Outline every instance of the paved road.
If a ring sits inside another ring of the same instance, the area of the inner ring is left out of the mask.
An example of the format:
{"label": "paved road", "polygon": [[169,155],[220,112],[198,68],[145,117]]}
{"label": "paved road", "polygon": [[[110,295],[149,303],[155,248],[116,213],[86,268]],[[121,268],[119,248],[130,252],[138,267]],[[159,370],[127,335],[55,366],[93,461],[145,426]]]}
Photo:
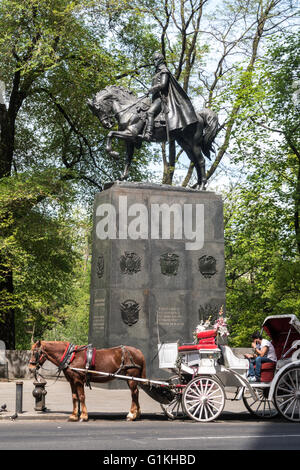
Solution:
{"label": "paved road", "polygon": [[216,450],[300,450],[300,424],[286,422],[278,419],[270,421],[261,421],[254,418],[249,418],[247,414],[233,415],[228,414],[225,419],[210,423],[202,424],[187,420],[173,422],[155,416],[133,423],[126,423],[125,415],[103,416],[87,423],[73,423],[58,421],[12,421],[0,422],[0,450],[89,450],[106,451],[129,450],[133,453],[138,451],[161,450],[185,451]]}
{"label": "paved road", "polygon": [[[34,402],[32,394],[33,386],[31,381],[24,381],[23,413],[13,422],[8,418],[14,413],[16,383],[0,383],[0,404],[7,403],[7,412],[0,412],[0,452],[4,450],[11,451],[12,459],[23,464],[29,455],[14,451],[31,450],[34,459],[36,450],[50,451],[51,456],[42,456],[43,462],[52,459],[56,463],[56,451],[71,451],[67,459],[76,463],[82,458],[87,458],[86,452],[73,452],[87,450],[92,451],[92,459],[102,464],[107,456],[111,459],[115,456],[119,459],[123,454],[139,457],[144,466],[152,452],[159,452],[157,458],[162,460],[162,452],[172,452],[177,455],[182,450],[186,453],[190,452],[199,459],[203,458],[202,451],[213,450],[215,459],[215,450],[300,450],[300,423],[290,423],[278,418],[271,420],[260,420],[247,412],[241,401],[233,402],[228,399],[223,413],[216,422],[200,424],[188,419],[177,421],[168,421],[158,404],[141,390],[140,399],[142,411],[142,420],[131,423],[126,422],[126,415],[129,409],[130,397],[128,390],[91,389],[86,391],[90,419],[88,423],[72,423],[66,422],[72,407],[69,385],[63,381],[53,384],[49,381],[46,403],[51,412],[44,413],[34,411]],[[137,467],[137,460],[134,465],[124,461],[128,468]],[[171,462],[153,461],[150,465],[155,463],[166,464]],[[196,459],[195,464],[202,463]]]}

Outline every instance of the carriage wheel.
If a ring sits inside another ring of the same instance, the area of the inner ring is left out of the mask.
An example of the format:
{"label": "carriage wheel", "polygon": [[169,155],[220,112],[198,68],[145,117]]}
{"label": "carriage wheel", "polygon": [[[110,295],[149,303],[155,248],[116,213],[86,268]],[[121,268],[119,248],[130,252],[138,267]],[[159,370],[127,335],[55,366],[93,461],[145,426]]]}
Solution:
{"label": "carriage wheel", "polygon": [[183,406],[185,411],[189,417],[196,421],[203,422],[208,422],[216,419],[220,415],[224,408],[225,402],[225,394],[224,389],[220,382],[214,378],[207,376],[202,376],[194,379],[189,383],[185,389],[183,396]]}
{"label": "carriage wheel", "polygon": [[182,395],[180,394],[176,394],[176,395],[172,401],[168,404],[161,404],[161,407],[167,417],[173,420],[178,419],[182,419],[184,416],[184,414],[182,406]]}
{"label": "carriage wheel", "polygon": [[274,396],[275,404],[280,414],[286,419],[290,421],[296,422],[300,422],[300,367],[294,367],[287,370],[280,376],[277,383],[275,387]]}
{"label": "carriage wheel", "polygon": [[[182,405],[182,393],[177,393],[174,397],[174,399],[168,404],[160,404],[161,407],[163,411],[167,417],[173,420],[177,419],[181,419],[185,416]],[[180,384],[180,380],[178,376],[178,375],[174,376],[173,376],[168,379],[171,384],[174,385]]]}
{"label": "carriage wheel", "polygon": [[268,400],[268,396],[269,390],[268,388],[256,388],[255,390],[258,398],[254,399],[248,389],[245,389],[243,395],[243,400],[244,404],[247,409],[251,414],[260,418],[272,418],[278,415],[278,413],[273,400]]}

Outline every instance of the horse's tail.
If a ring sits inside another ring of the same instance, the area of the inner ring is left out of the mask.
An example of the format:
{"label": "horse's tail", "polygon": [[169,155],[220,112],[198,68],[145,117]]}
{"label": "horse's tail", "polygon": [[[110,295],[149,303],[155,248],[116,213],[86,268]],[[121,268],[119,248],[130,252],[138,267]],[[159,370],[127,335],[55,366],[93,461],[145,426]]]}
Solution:
{"label": "horse's tail", "polygon": [[216,136],[219,125],[218,117],[215,112],[208,108],[201,109],[198,113],[204,122],[203,136],[203,140],[201,146],[203,153],[206,157],[210,159],[210,153],[213,149],[212,145],[214,140]]}
{"label": "horse's tail", "polygon": [[143,355],[143,359],[141,373],[141,378],[146,378],[146,362],[144,357]]}

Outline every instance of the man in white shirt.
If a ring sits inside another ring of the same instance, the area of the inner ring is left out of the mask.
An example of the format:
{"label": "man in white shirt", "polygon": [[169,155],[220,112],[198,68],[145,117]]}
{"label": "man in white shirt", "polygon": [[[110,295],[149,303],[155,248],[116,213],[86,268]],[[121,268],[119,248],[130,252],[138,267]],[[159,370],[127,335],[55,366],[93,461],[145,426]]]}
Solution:
{"label": "man in white shirt", "polygon": [[276,362],[277,360],[276,353],[274,347],[271,342],[263,338],[259,332],[255,332],[252,336],[252,346],[254,350],[254,355],[244,355],[250,360],[249,369],[249,382],[260,382],[261,368],[262,363],[271,362]]}

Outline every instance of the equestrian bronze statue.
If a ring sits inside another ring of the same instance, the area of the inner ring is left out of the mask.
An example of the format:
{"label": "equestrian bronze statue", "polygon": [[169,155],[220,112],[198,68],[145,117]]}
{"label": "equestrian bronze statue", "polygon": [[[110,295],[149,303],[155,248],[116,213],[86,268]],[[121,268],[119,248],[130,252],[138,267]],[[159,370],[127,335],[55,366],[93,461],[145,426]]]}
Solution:
{"label": "equestrian bronze statue", "polygon": [[169,142],[169,159],[175,161],[175,146],[176,142],[189,157],[197,172],[197,182],[195,186],[199,189],[205,189],[206,182],[205,157],[210,158],[210,152],[213,151],[212,145],[218,129],[218,118],[215,112],[207,108],[196,112],[188,96],[169,70],[162,55],[157,52],[153,57],[155,69],[152,86],[144,96],[137,98],[132,92],[121,86],[111,85],[98,92],[93,99],[87,102],[92,111],[99,119],[102,126],[108,129],[112,129],[117,121],[118,129],[109,131],[107,138],[106,149],[113,158],[118,158],[119,154],[112,149],[112,138],[124,139],[126,146],[126,165],[120,180],[127,179],[131,162],[136,148],[140,148],[143,142]]}

